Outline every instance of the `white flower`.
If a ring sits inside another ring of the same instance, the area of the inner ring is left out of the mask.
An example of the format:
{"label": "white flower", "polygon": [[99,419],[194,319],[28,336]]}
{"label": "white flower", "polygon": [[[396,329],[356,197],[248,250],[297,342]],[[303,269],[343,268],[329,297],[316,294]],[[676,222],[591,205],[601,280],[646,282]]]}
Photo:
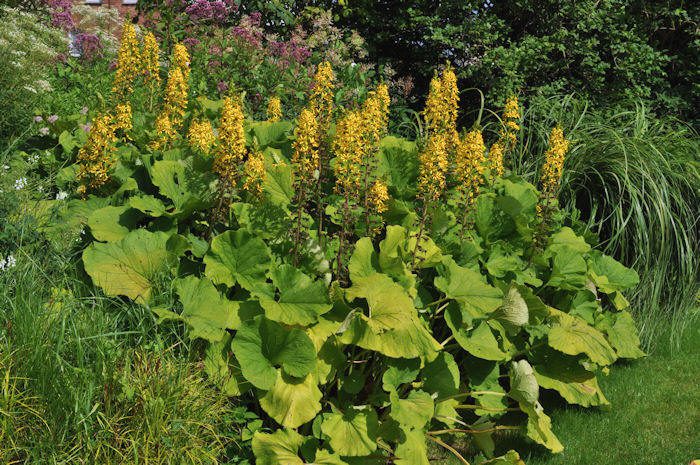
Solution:
{"label": "white flower", "polygon": [[68,197],[68,193],[64,191],[59,191],[56,195],[56,200],[63,200],[67,198]]}
{"label": "white flower", "polygon": [[16,180],[15,179],[14,187],[16,190],[20,190],[26,187],[27,185],[27,181],[26,177],[23,177]]}
{"label": "white flower", "polygon": [[27,162],[31,164],[36,164],[39,160],[40,157],[39,154],[32,154],[34,155],[29,155],[27,158]]}
{"label": "white flower", "polygon": [[49,131],[49,128],[47,127],[43,127],[38,130],[39,134],[44,135],[48,135]]}
{"label": "white flower", "polygon": [[14,256],[10,254],[5,258],[0,259],[0,271],[15,267],[16,265],[16,260]]}

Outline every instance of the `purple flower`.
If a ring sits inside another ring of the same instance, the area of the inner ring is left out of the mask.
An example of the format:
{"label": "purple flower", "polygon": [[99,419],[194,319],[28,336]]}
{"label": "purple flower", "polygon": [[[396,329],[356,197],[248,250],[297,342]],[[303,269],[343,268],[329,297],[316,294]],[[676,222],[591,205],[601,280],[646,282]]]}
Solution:
{"label": "purple flower", "polygon": [[87,123],[85,124],[81,124],[80,126],[82,130],[86,133],[87,133],[90,131],[91,127],[91,123]]}
{"label": "purple flower", "polygon": [[194,37],[187,37],[181,42],[190,50],[196,46],[200,43],[199,39],[198,39]]}
{"label": "purple flower", "polygon": [[186,7],[185,12],[190,18],[194,22],[210,20],[219,23],[224,22],[228,14],[227,5],[221,0],[193,0],[195,1]]}
{"label": "purple flower", "polygon": [[59,118],[58,115],[54,115],[56,114],[49,116],[47,119],[48,123],[52,124],[56,122]]}
{"label": "purple flower", "polygon": [[82,53],[82,55],[86,60],[91,61],[97,57],[102,56],[103,45],[100,39],[96,34],[88,33],[79,33],[76,37],[76,42]]}
{"label": "purple flower", "polygon": [[51,11],[51,23],[53,26],[67,30],[71,30],[75,28],[75,24],[72,15],[72,4],[71,0],[48,0],[47,2]]}
{"label": "purple flower", "polygon": [[260,13],[252,13],[251,15],[243,16],[238,25],[232,28],[232,35],[242,40],[255,48],[261,47],[264,34],[262,29],[260,26]]}
{"label": "purple flower", "polygon": [[85,106],[81,108],[80,113],[84,115],[88,115],[87,114],[89,110],[87,106]]}
{"label": "purple flower", "polygon": [[223,81],[220,81],[217,85],[217,89],[219,92],[220,93],[225,93],[227,90],[228,92],[229,87],[227,83]]}
{"label": "purple flower", "polygon": [[33,118],[34,122],[38,123],[43,122],[43,117],[38,115]]}

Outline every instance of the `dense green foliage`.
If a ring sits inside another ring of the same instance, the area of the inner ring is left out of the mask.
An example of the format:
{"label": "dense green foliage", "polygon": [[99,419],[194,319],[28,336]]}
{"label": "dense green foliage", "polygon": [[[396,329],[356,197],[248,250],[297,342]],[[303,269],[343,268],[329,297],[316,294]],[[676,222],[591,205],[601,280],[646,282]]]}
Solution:
{"label": "dense green foliage", "polygon": [[464,82],[462,87],[475,87],[486,91],[491,100],[502,102],[511,91],[520,90],[527,93],[578,92],[605,105],[615,102],[624,103],[628,97],[649,99],[669,112],[684,114],[697,119],[699,39],[696,21],[700,13],[698,3],[680,0],[665,2],[611,0],[567,2],[541,2],[524,0],[510,2],[452,1],[441,2],[359,1],[341,2],[334,8],[344,24],[356,29],[367,38],[372,59],[391,62],[400,72],[415,75],[425,88],[434,67],[448,59],[455,63]]}

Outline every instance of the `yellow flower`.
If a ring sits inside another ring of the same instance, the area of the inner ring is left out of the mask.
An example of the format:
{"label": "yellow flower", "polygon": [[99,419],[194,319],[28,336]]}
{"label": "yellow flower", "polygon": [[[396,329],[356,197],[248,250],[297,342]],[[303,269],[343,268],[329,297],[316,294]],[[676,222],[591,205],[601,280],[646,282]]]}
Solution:
{"label": "yellow flower", "polygon": [[488,155],[487,163],[490,170],[492,179],[498,177],[502,176],[504,173],[504,149],[502,141],[499,140],[493,144],[490,149]]}
{"label": "yellow flower", "polygon": [[438,200],[441,196],[445,188],[446,182],[446,175],[448,168],[448,148],[452,141],[452,136],[449,134],[440,133],[430,136],[425,148],[419,156],[419,179],[418,190],[420,198],[425,202],[432,202]]}
{"label": "yellow flower", "polygon": [[435,75],[431,81],[429,93],[424,111],[424,116],[428,129],[429,135],[439,133],[447,134],[449,138],[447,147],[450,152],[453,150],[458,142],[458,135],[456,127],[456,121],[458,112],[459,96],[457,85],[457,78],[451,66],[448,66],[440,76]]}
{"label": "yellow flower", "polygon": [[160,69],[159,58],[159,45],[153,33],[149,31],[144,37],[143,44],[143,49],[141,54],[142,68],[145,82],[152,90],[160,85],[160,77],[159,73]]}
{"label": "yellow flower", "polygon": [[184,121],[184,116],[188,102],[188,86],[179,67],[171,68],[166,86],[164,102],[161,111],[156,120],[156,128],[157,138],[150,145],[155,149],[161,148],[176,137]]}
{"label": "yellow flower", "polygon": [[116,104],[114,119],[113,123],[115,131],[120,129],[126,132],[132,130],[132,109],[131,104],[127,101],[128,102]]}
{"label": "yellow flower", "polygon": [[570,143],[565,137],[561,128],[558,126],[552,129],[549,140],[549,147],[545,154],[545,161],[542,170],[540,180],[543,194],[549,197],[553,196],[558,188],[563,171],[565,156],[569,149]]}
{"label": "yellow flower", "polygon": [[298,118],[297,126],[294,131],[295,139],[293,143],[293,148],[292,163],[294,167],[295,177],[295,183],[299,184],[301,187],[310,185],[314,181],[319,163],[319,125],[312,110],[305,108],[301,112]]}
{"label": "yellow flower", "polygon": [[479,192],[479,188],[484,183],[483,175],[485,159],[485,146],[481,130],[472,130],[466,134],[457,146],[455,161],[455,165],[456,177],[460,184],[459,189],[464,203],[463,207],[469,208],[473,203]]}
{"label": "yellow flower", "polygon": [[134,27],[130,22],[125,22],[122,34],[120,46],[118,53],[116,72],[112,90],[115,93],[118,100],[124,100],[133,90],[133,83],[139,73],[139,48]]}
{"label": "yellow flower", "polygon": [[282,116],[282,108],[280,99],[276,96],[272,96],[268,101],[267,110],[267,120],[270,122],[277,122],[281,120]]}
{"label": "yellow flower", "polygon": [[366,149],[365,144],[364,130],[363,126],[366,120],[362,111],[351,111],[338,121],[336,128],[336,133],[332,145],[335,156],[334,172],[336,179],[336,188],[339,194],[343,195],[350,199],[358,200],[357,198],[361,193],[363,166],[363,154]]}
{"label": "yellow flower", "polygon": [[389,116],[389,98],[388,87],[384,84],[380,84],[375,91],[370,92],[362,107],[363,117],[368,146],[366,152],[375,151],[381,139],[387,131]]}
{"label": "yellow flower", "polygon": [[109,114],[97,116],[94,120],[86,142],[79,151],[77,159],[79,166],[77,174],[77,178],[81,185],[78,190],[79,195],[84,195],[89,190],[94,190],[106,184],[109,180],[109,172],[114,163],[114,143],[116,140],[114,133],[114,120]]}
{"label": "yellow flower", "polygon": [[385,183],[380,180],[376,180],[371,187],[368,194],[368,203],[373,212],[380,215],[384,213],[387,209],[387,203],[389,199],[388,189]]}
{"label": "yellow flower", "polygon": [[334,90],[334,84],[335,76],[331,65],[327,60],[318,65],[310,98],[311,107],[319,123],[319,131],[320,135],[325,135],[330,125],[333,110]]}
{"label": "yellow flower", "polygon": [[200,119],[198,120],[193,120],[190,125],[188,133],[188,139],[190,146],[197,150],[198,150],[205,154],[208,154],[216,138],[211,123],[205,119]]}
{"label": "yellow flower", "polygon": [[223,102],[222,113],[219,129],[217,144],[215,150],[214,170],[227,185],[228,189],[235,187],[240,176],[240,169],[246,154],[244,126],[244,117],[242,105],[239,99],[234,99],[230,97],[226,97]]}
{"label": "yellow flower", "polygon": [[517,96],[511,95],[507,100],[504,108],[503,117],[503,127],[499,133],[502,144],[505,152],[509,152],[514,149],[517,142],[517,134],[520,129],[520,125],[518,123],[520,119],[520,110]]}
{"label": "yellow flower", "polygon": [[186,82],[189,78],[190,66],[190,57],[188,52],[185,46],[181,44],[176,44],[173,49],[173,54],[171,62],[171,68],[179,68],[181,71]]}
{"label": "yellow flower", "polygon": [[249,157],[245,164],[245,180],[242,188],[255,197],[260,198],[263,193],[263,186],[266,175],[264,160],[264,156],[262,152],[256,149]]}

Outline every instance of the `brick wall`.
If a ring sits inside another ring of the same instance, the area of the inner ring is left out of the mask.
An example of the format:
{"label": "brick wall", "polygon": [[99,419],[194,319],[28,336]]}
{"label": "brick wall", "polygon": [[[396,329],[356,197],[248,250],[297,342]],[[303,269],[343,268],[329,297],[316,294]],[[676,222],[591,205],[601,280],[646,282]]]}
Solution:
{"label": "brick wall", "polygon": [[127,0],[127,4],[123,4],[124,0],[73,0],[74,4],[88,4],[95,7],[105,7],[116,8],[119,12],[121,16],[127,20],[129,20],[136,16],[136,4],[129,4],[129,1]]}

